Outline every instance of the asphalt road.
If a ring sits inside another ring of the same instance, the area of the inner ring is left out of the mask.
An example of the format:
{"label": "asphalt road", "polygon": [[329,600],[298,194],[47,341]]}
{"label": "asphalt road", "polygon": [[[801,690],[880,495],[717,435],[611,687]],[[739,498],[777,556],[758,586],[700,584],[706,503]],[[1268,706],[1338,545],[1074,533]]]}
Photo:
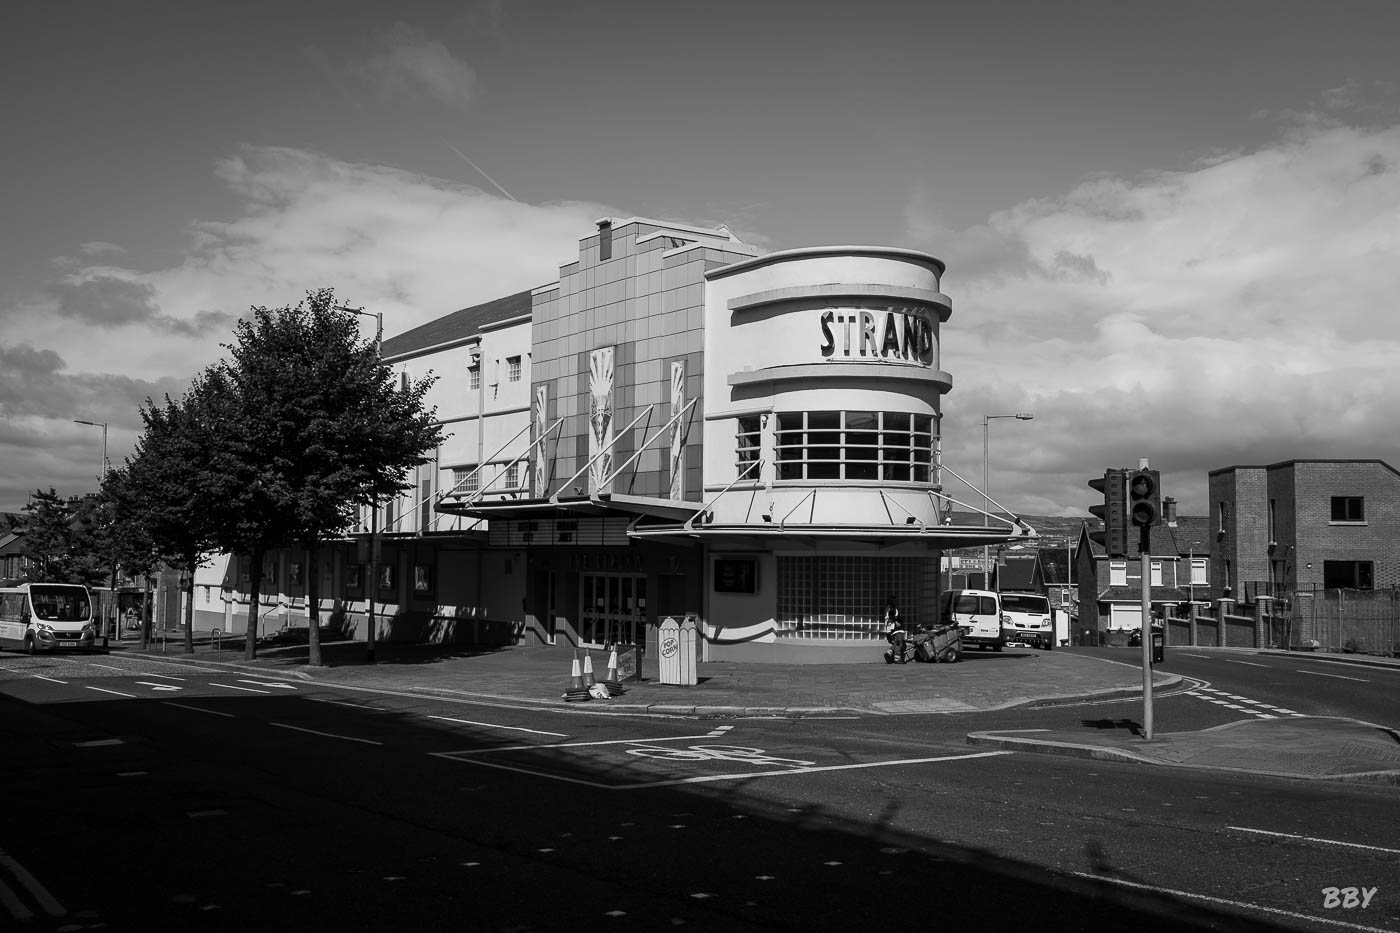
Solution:
{"label": "asphalt road", "polygon": [[[884,929],[951,924],[963,929],[1400,929],[1400,797],[1394,789],[1195,772],[970,748],[965,733],[998,728],[1127,728],[1141,713],[1141,700],[1016,709],[984,714],[783,720],[691,720],[554,711],[309,684],[123,656],[28,658],[0,655],[0,711],[6,750],[0,773],[13,795],[0,828],[0,921],[31,930],[553,930],[604,929],[797,930]],[[1372,685],[1289,670],[1290,656],[1261,668],[1173,655],[1171,665],[1193,680],[1157,698],[1158,728],[1198,728],[1276,709],[1366,709]]]}

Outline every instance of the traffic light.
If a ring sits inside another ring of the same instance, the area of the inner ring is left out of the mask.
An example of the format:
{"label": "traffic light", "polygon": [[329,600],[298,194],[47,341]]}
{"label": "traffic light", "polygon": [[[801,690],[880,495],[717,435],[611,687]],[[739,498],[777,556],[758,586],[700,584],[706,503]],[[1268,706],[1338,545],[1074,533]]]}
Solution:
{"label": "traffic light", "polygon": [[1090,539],[1102,545],[1110,558],[1125,557],[1127,553],[1126,475],[1123,469],[1111,469],[1104,472],[1103,478],[1090,480],[1087,485],[1103,494],[1104,504],[1092,506],[1088,511],[1099,518],[1103,525],[1103,530],[1090,533]]}
{"label": "traffic light", "polygon": [[1128,515],[1133,525],[1139,527],[1149,527],[1161,523],[1161,504],[1159,471],[1150,469],[1140,469],[1130,473],[1127,478],[1128,494]]}

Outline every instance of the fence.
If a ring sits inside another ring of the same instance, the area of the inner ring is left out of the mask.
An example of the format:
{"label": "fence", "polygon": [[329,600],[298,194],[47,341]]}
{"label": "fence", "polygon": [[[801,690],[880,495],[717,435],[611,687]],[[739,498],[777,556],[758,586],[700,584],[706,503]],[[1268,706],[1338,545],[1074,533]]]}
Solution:
{"label": "fence", "polygon": [[1400,590],[1318,590],[1297,591],[1292,598],[1262,599],[1244,608],[1248,613],[1238,613],[1230,600],[1218,601],[1214,615],[1194,610],[1189,614],[1168,611],[1166,619],[1167,646],[1234,647],[1280,647],[1400,657]]}

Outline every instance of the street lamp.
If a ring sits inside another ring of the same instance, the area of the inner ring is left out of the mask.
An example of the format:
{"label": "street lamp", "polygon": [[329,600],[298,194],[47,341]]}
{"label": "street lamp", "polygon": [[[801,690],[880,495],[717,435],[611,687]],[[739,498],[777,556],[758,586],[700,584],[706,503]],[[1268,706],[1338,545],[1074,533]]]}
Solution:
{"label": "street lamp", "polygon": [[[375,660],[375,636],[376,620],[375,595],[377,586],[378,504],[377,499],[371,505],[371,516],[367,588],[367,661],[372,664]],[[375,345],[376,357],[382,361],[382,341],[383,319],[382,312],[371,312],[346,306],[333,306],[334,310],[352,314],[376,318]]]}
{"label": "street lamp", "polygon": [[108,434],[108,424],[104,422],[98,422],[75,419],[73,423],[98,427],[102,428],[102,457],[99,475],[99,481],[105,480],[108,470],[107,442]]}
{"label": "street lamp", "polygon": [[[1034,416],[1030,413],[1015,413],[1013,414],[996,414],[984,415],[982,419],[983,435],[983,457],[984,527],[989,527],[989,511],[990,507],[989,486],[989,460],[988,456],[989,440],[989,421],[995,419],[1012,418],[1025,421],[1032,420]],[[989,548],[984,544],[983,552],[984,586],[990,582]]]}

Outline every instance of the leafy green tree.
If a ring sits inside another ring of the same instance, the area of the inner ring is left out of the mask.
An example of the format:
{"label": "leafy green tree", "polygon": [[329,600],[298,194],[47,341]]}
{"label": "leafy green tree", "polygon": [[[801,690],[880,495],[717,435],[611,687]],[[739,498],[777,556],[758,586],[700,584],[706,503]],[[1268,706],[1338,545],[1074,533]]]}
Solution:
{"label": "leafy green tree", "polygon": [[[180,466],[172,459],[163,459],[154,452],[162,446],[160,432],[153,433],[148,419],[146,432],[126,466],[109,472],[103,483],[103,493],[113,516],[106,543],[113,564],[122,568],[125,574],[143,580],[162,566],[189,554],[184,542],[186,530],[171,523],[170,512],[181,507],[180,491],[159,482],[159,474],[173,474]],[[149,588],[142,586],[140,645],[144,650],[150,635]],[[192,593],[187,601],[186,652],[193,652],[191,619],[193,602]],[[167,397],[167,409],[174,406]],[[162,489],[170,495],[157,495]],[[158,532],[165,540],[157,541]]]}
{"label": "leafy green tree", "polygon": [[357,316],[339,308],[331,289],[321,289],[294,306],[272,309],[257,307],[236,326],[229,357],[207,370],[200,382],[203,413],[212,427],[213,466],[204,502],[214,540],[225,549],[251,558],[251,598],[245,657],[256,654],[257,611],[264,555],[274,548],[297,542],[308,551],[308,602],[311,608],[309,663],[321,664],[316,557],[322,541],[346,531],[362,507],[409,488],[406,471],[427,461],[444,436],[424,398],[435,377],[401,383],[380,357],[374,342],[361,342]]}

